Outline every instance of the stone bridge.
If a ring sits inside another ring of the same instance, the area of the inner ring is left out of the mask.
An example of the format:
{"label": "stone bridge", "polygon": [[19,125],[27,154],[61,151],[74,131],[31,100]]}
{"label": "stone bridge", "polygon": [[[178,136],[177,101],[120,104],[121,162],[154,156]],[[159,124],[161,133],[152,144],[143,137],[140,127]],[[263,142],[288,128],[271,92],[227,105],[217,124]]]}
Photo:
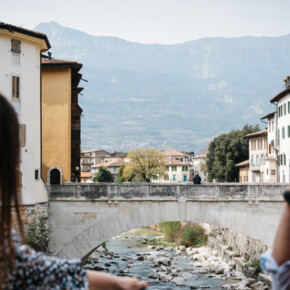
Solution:
{"label": "stone bridge", "polygon": [[113,183],[71,184],[61,185],[48,185],[50,207],[49,212],[49,223],[51,231],[50,244],[50,249],[54,255],[67,258],[83,258],[98,245],[123,232],[135,228],[155,223],[169,221],[182,221],[198,223],[205,223],[231,229],[253,239],[258,240],[271,247],[284,204],[282,194],[288,185],[270,184],[236,184],[232,183],[198,185],[188,184],[147,184],[141,183],[119,184]]}

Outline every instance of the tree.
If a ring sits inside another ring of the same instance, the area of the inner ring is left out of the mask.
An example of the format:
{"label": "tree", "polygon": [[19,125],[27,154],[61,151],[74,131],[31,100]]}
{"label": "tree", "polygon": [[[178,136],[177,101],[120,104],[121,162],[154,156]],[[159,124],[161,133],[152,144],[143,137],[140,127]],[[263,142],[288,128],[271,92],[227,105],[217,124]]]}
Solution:
{"label": "tree", "polygon": [[215,179],[220,182],[232,182],[238,179],[238,170],[234,165],[245,160],[249,159],[249,151],[248,140],[244,139],[244,136],[250,133],[256,132],[260,130],[259,125],[253,126],[249,125],[245,125],[242,130],[236,130],[229,133],[220,135],[213,140],[209,145],[208,154],[207,167],[209,175],[209,180],[211,181]]}
{"label": "tree", "polygon": [[126,165],[122,165],[119,169],[118,172],[115,182],[124,182],[126,181],[124,177],[123,178],[123,174],[125,166]]}
{"label": "tree", "polygon": [[129,152],[128,157],[130,161],[127,165],[126,163],[123,173],[123,177],[128,181],[150,182],[153,178],[157,178],[165,174],[165,167],[162,161],[163,155],[154,148],[147,148],[145,149],[137,148]]}
{"label": "tree", "polygon": [[110,171],[105,167],[99,167],[99,171],[93,176],[93,181],[96,182],[113,182],[113,177]]}

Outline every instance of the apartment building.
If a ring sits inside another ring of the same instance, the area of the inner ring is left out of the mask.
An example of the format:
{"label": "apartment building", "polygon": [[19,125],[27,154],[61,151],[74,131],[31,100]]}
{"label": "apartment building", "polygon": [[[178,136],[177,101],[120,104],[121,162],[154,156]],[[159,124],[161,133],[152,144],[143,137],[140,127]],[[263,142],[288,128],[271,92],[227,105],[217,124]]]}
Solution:
{"label": "apartment building", "polygon": [[284,80],[285,85],[285,89],[279,93],[269,101],[272,103],[276,104],[276,115],[277,123],[276,128],[277,144],[276,148],[278,153],[277,155],[278,163],[278,181],[282,183],[290,183],[290,76],[287,76]]}
{"label": "apartment building", "polygon": [[20,125],[21,133],[21,155],[20,170],[22,174],[22,201],[24,205],[33,205],[47,201],[47,195],[45,187],[41,177],[41,99],[41,53],[48,50],[51,46],[45,34],[1,22],[0,23],[0,92],[10,101],[17,113]]}
{"label": "apartment building", "polygon": [[43,156],[42,161],[42,177],[46,184],[62,184],[65,182],[80,182],[81,178],[80,173],[80,157],[81,135],[81,118],[82,110],[78,103],[78,95],[84,89],[78,86],[82,76],[79,72],[83,65],[74,61],[55,59],[50,56],[42,56],[42,149]]}

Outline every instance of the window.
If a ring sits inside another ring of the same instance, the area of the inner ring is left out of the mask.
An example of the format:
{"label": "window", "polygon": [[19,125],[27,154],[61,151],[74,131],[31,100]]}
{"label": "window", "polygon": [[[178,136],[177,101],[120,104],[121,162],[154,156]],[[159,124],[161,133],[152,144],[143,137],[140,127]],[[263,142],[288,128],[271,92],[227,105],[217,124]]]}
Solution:
{"label": "window", "polygon": [[166,166],[166,171],[169,171],[169,166]]}
{"label": "window", "polygon": [[285,102],[283,106],[284,108],[284,115],[286,115],[286,104]]}
{"label": "window", "polygon": [[285,127],[283,127],[282,130],[282,139],[286,138],[285,137]]}
{"label": "window", "polygon": [[288,127],[288,137],[290,137],[290,124]]}
{"label": "window", "polygon": [[187,180],[187,175],[184,175],[183,177],[183,181],[186,182]]}
{"label": "window", "polygon": [[25,124],[21,124],[19,125],[20,141],[20,146],[22,147],[26,147],[26,126]]}
{"label": "window", "polygon": [[182,166],[182,171],[188,171],[188,166]]}
{"label": "window", "polygon": [[176,166],[172,166],[172,171],[177,171],[177,167]]}
{"label": "window", "polygon": [[168,181],[169,180],[169,176],[167,175],[164,176],[164,181]]}
{"label": "window", "polygon": [[35,172],[35,180],[39,180],[39,169],[36,169]]}
{"label": "window", "polygon": [[13,39],[11,39],[11,52],[20,54],[21,52],[21,41]]}
{"label": "window", "polygon": [[20,66],[20,60],[21,46],[21,42],[19,40],[11,39],[11,61],[12,65]]}
{"label": "window", "polygon": [[277,143],[278,141],[278,147],[280,144],[280,129],[278,129],[278,135],[277,140],[278,138]]}
{"label": "window", "polygon": [[173,177],[173,181],[176,181],[176,175],[174,173]]}
{"label": "window", "polygon": [[271,170],[271,175],[275,175],[275,173],[276,175],[275,170]]}
{"label": "window", "polygon": [[15,100],[20,100],[20,78],[16,76],[12,76],[12,99]]}
{"label": "window", "polygon": [[288,101],[288,112],[290,115],[290,101]]}

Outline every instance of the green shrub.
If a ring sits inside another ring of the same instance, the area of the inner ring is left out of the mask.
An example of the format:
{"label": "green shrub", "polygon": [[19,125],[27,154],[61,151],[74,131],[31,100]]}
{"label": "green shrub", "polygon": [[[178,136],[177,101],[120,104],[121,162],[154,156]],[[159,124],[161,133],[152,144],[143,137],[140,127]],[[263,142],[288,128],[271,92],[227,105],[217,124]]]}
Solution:
{"label": "green shrub", "polygon": [[207,244],[207,235],[206,235],[204,230],[201,226],[195,225],[191,226],[185,227],[181,235],[181,244],[188,247],[191,246],[203,246]]}
{"label": "green shrub", "polygon": [[33,222],[28,228],[27,235],[26,240],[27,238],[27,244],[37,251],[40,251],[46,254],[50,254],[50,251],[48,250],[49,236],[50,231],[49,230],[46,224],[47,224],[47,217],[41,216],[43,217],[39,217],[38,221]]}
{"label": "green shrub", "polygon": [[160,231],[164,233],[165,233],[165,235],[166,241],[171,242],[175,242],[178,236],[181,229],[181,223],[178,221],[175,221],[171,222],[165,222],[159,223]]}

